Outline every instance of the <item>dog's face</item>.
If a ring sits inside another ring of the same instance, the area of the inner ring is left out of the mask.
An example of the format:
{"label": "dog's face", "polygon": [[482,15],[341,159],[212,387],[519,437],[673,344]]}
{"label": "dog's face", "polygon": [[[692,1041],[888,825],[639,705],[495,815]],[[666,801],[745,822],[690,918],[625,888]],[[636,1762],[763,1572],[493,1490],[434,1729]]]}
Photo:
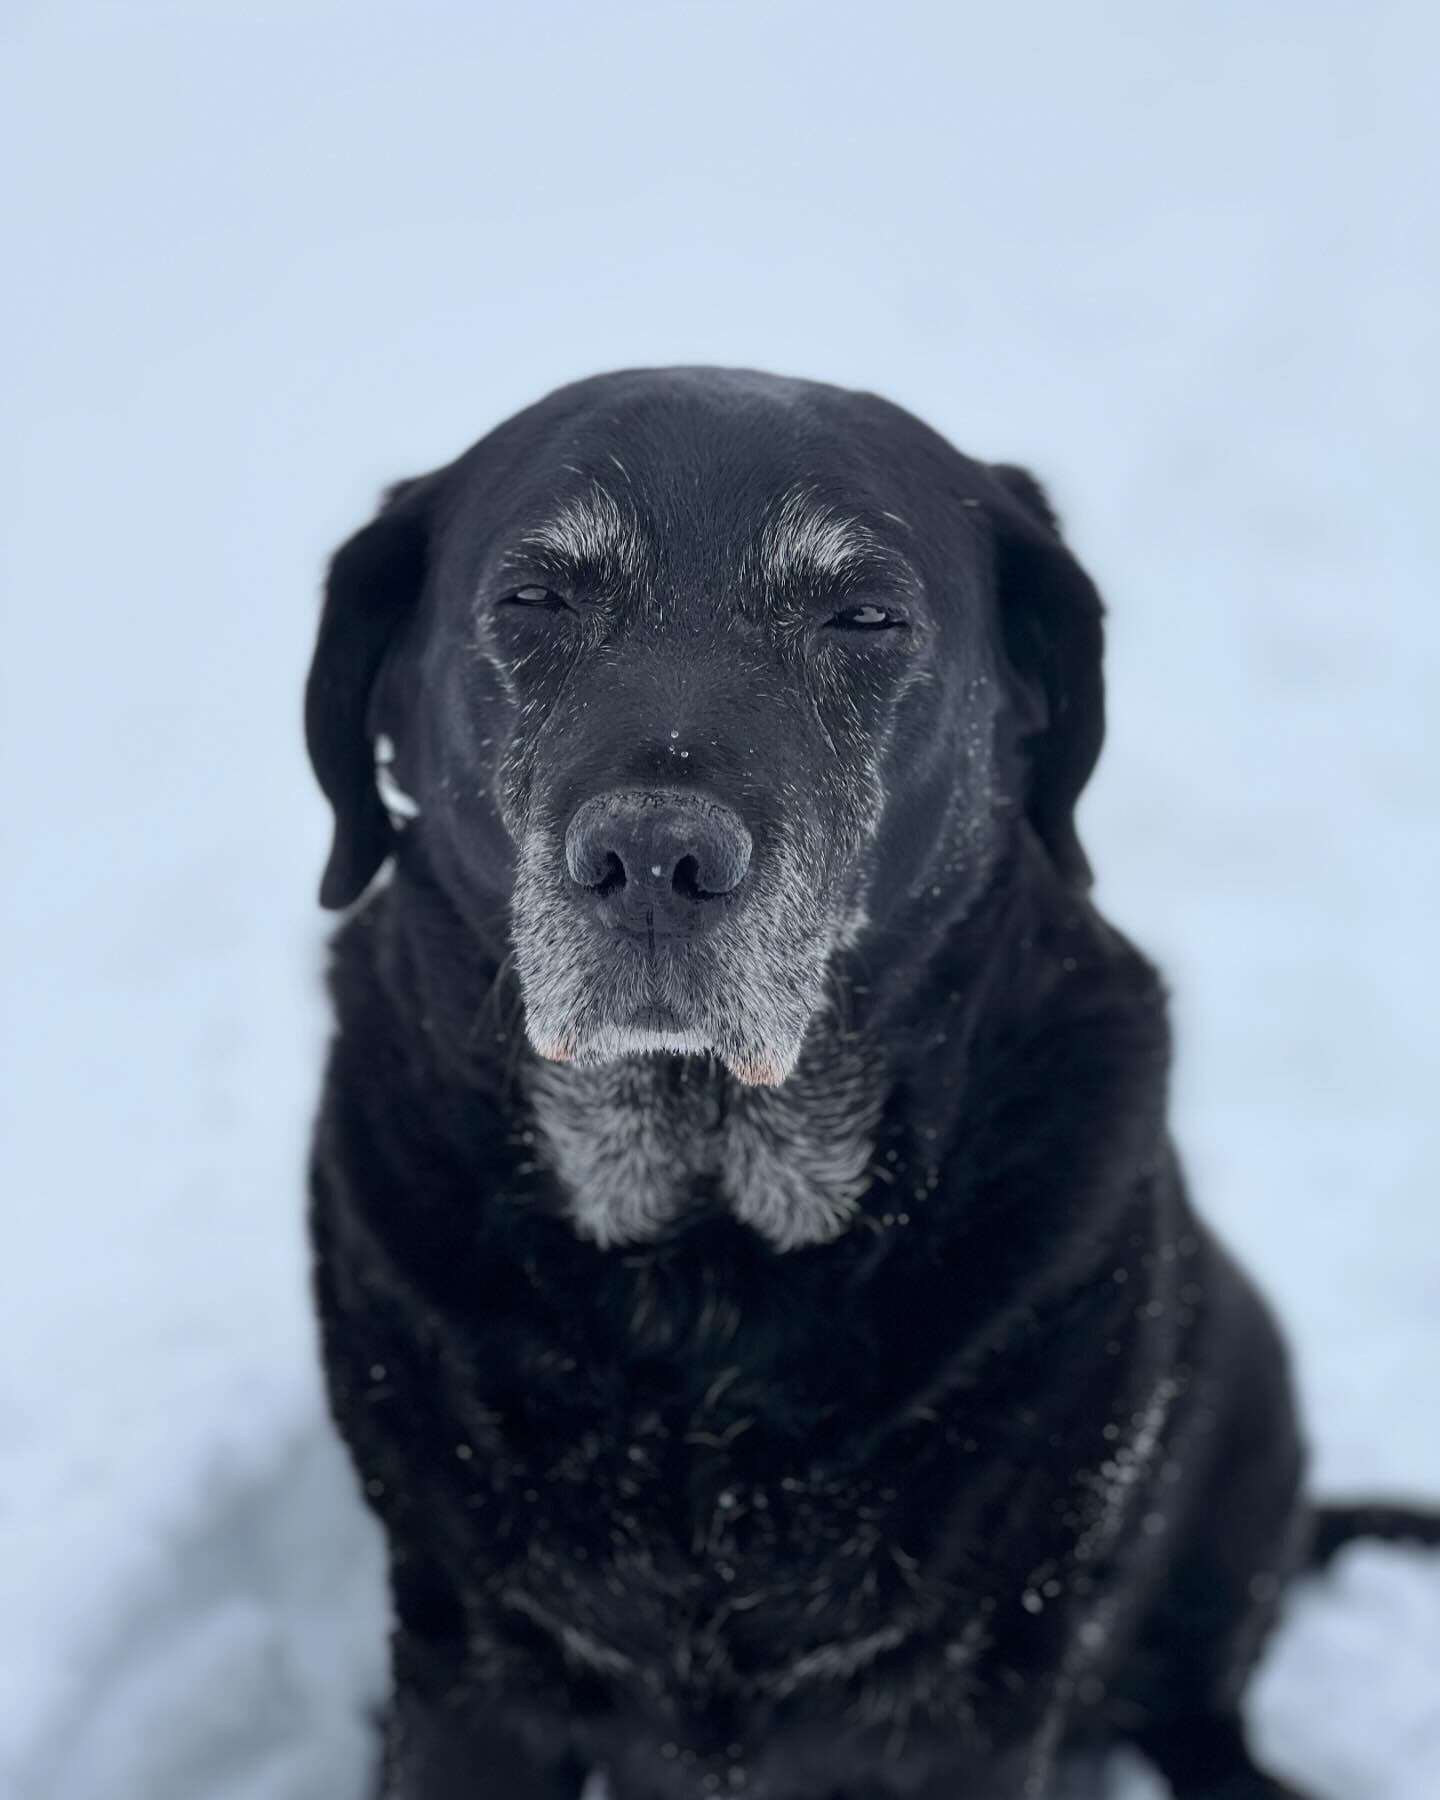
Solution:
{"label": "dog's face", "polygon": [[678,369],[601,377],[561,391],[507,422],[446,470],[394,490],[380,516],[336,555],[306,703],[311,756],[337,817],[336,843],[321,896],[332,907],[353,902],[393,847],[394,824],[375,793],[374,744],[394,744],[393,778],[419,811],[408,829],[417,854],[483,936],[507,907],[531,1043],[547,1058],[596,1062],[644,1051],[715,1054],[745,1083],[779,1083],[793,1068],[838,947],[962,910],[1016,829],[1035,830],[1066,880],[1085,879],[1070,814],[1100,744],[1099,605],[1028,477],[966,460],[912,417],[868,395],[741,372]]}

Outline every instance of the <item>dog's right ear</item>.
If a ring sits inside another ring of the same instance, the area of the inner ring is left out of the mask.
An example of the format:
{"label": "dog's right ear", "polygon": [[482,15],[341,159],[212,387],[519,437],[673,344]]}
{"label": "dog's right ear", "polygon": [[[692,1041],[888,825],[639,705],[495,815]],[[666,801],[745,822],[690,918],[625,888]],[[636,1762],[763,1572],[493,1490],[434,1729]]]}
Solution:
{"label": "dog's right ear", "polygon": [[428,570],[436,480],[428,477],[398,484],[386,491],[378,516],[343,544],[330,563],[316,647],[305,694],[305,732],[311,764],[334,815],[334,841],[319,891],[322,906],[337,911],[360,897],[390,853],[392,825],[377,791],[369,717],[371,694],[387,652],[419,601]]}

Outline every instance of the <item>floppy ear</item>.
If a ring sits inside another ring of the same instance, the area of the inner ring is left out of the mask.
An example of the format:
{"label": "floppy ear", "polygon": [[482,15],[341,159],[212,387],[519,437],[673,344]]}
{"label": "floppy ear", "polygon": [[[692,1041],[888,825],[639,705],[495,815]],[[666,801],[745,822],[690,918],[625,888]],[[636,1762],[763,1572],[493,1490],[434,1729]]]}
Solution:
{"label": "floppy ear", "polygon": [[1062,541],[1058,520],[1041,485],[1026,469],[996,464],[992,469],[1002,496],[987,509],[993,521],[1000,617],[1007,655],[1027,701],[1023,749],[1027,764],[1026,812],[1032,826],[1065,882],[1080,889],[1089,885],[1091,872],[1075,831],[1074,808],[1098,758],[1104,734],[1102,601],[1094,584]]}
{"label": "floppy ear", "polygon": [[378,517],[343,544],[330,563],[316,647],[305,694],[305,730],[311,764],[334,815],[334,841],[320,889],[320,904],[333,911],[346,907],[361,895],[390,852],[391,826],[377,791],[369,718],[371,692],[388,649],[418,602],[428,570],[431,482],[427,479],[401,483],[387,490]]}

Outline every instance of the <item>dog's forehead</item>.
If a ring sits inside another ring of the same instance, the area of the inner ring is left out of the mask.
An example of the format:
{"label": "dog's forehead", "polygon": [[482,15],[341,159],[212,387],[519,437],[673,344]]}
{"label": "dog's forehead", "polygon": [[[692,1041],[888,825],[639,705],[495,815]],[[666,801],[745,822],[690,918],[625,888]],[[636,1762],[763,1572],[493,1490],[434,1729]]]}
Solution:
{"label": "dog's forehead", "polygon": [[498,539],[504,561],[533,559],[563,571],[627,579],[721,567],[765,588],[807,584],[845,587],[902,573],[915,527],[884,478],[885,457],[861,417],[847,419],[844,404],[809,405],[805,384],[788,384],[779,391],[661,382],[600,394],[556,429],[535,431]]}

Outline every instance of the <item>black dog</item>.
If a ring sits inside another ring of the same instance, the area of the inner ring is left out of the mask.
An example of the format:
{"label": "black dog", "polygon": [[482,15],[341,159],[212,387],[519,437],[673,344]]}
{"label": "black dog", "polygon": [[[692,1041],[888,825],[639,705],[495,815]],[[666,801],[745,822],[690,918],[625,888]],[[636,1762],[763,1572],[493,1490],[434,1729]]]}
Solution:
{"label": "black dog", "polygon": [[[312,1215],[326,1364],[335,1415],[389,1539],[396,1620],[386,1793],[407,1800],[561,1800],[601,1767],[617,1800],[726,1794],[766,1800],[1041,1796],[1066,1754],[1134,1741],[1187,1800],[1256,1800],[1289,1792],[1250,1763],[1236,1707],[1287,1579],[1313,1550],[1285,1356],[1262,1302],[1192,1213],[1166,1132],[1166,997],[1152,966],[1094,912],[1071,814],[1102,744],[1101,605],[1031,476],[965,458],[911,416],[872,396],[748,373],[685,369],[609,376],[567,387],[503,425],[444,471],[402,485],[334,559],[306,705],[310,752],[337,823],[323,903],[350,906],[390,857],[394,872],[337,934],[331,979],[339,1021],[315,1143]],[[1322,1551],[1352,1528],[1399,1529],[1400,1517],[1329,1519]]]}

